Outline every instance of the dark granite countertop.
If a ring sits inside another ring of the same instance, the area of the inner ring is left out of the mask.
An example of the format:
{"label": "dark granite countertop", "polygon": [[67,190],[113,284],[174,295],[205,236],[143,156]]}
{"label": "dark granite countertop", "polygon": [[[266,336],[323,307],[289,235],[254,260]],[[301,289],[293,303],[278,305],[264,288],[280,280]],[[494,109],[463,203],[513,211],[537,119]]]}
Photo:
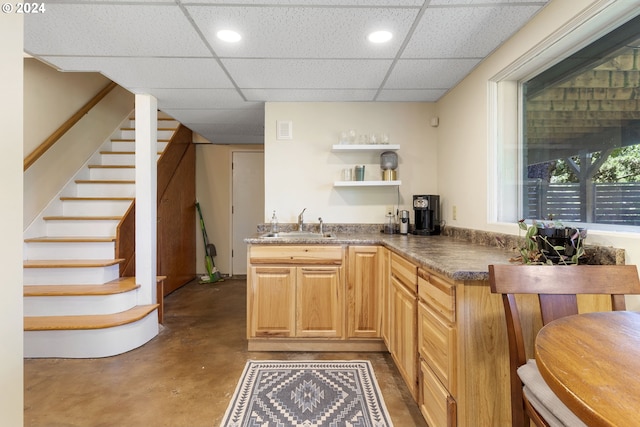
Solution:
{"label": "dark granite countertop", "polygon": [[359,233],[335,233],[335,237],[328,239],[294,239],[283,237],[260,237],[260,233],[244,241],[250,244],[296,244],[383,245],[421,266],[425,267],[454,280],[486,280],[488,276],[488,264],[508,264],[510,258],[517,254],[514,250],[503,249],[498,247],[479,244],[446,236],[423,236],[375,233]]}

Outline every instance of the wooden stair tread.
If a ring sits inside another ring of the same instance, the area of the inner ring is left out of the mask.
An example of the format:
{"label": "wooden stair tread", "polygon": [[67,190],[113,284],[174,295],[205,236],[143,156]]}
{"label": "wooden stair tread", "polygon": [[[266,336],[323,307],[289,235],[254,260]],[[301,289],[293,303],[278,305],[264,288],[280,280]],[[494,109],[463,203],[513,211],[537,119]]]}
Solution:
{"label": "wooden stair tread", "polygon": [[23,268],[80,268],[101,267],[105,267],[115,265],[122,263],[125,259],[89,259],[85,260],[81,259],[76,259],[72,260],[23,260]]}
{"label": "wooden stair tread", "polygon": [[[114,138],[109,141],[113,142],[135,142],[135,139],[125,138]],[[155,141],[162,143],[167,142],[167,143],[171,141],[168,139],[158,139]]]}
{"label": "wooden stair tread", "polygon": [[[101,151],[100,154],[111,155],[135,155],[135,151]],[[156,153],[158,154],[162,154],[161,150]]]}
{"label": "wooden stair tread", "polygon": [[119,326],[135,322],[143,318],[148,315],[160,305],[152,304],[150,305],[141,305],[120,313],[95,315],[61,316],[48,316],[24,317],[24,331],[30,331],[63,330],[75,330],[102,329]]}
{"label": "wooden stair tread", "polygon": [[131,201],[135,200],[135,197],[74,197],[67,196],[63,197],[60,197],[60,200],[65,201]]}
{"label": "wooden stair tread", "polygon": [[88,165],[88,168],[93,169],[91,168],[100,169],[135,169],[135,165],[105,165],[91,164],[93,165]]}
{"label": "wooden stair tread", "polygon": [[123,277],[103,284],[95,285],[23,285],[23,294],[25,297],[48,296],[85,296],[108,295],[112,295],[131,291],[140,287],[136,282],[135,277]]}
{"label": "wooden stair tread", "polygon": [[[159,127],[158,126],[157,131],[174,131],[178,128],[169,127],[171,128],[165,128]],[[122,131],[135,131],[135,128],[131,127],[123,127],[119,129]],[[173,119],[166,119],[168,121]]]}
{"label": "wooden stair tread", "polygon": [[[176,119],[170,117],[166,117],[162,116],[157,118],[158,121],[176,121]],[[135,117],[129,117],[128,120],[130,120],[135,121]]]}
{"label": "wooden stair tread", "polygon": [[47,216],[42,219],[46,221],[51,220],[56,220],[60,221],[71,220],[85,220],[89,221],[94,220],[120,220],[123,216]]}
{"label": "wooden stair tread", "polygon": [[75,183],[82,184],[92,183],[95,184],[135,184],[135,180],[76,180]]}
{"label": "wooden stair tread", "polygon": [[113,242],[116,240],[116,236],[104,237],[81,236],[40,236],[42,237],[37,237],[25,239],[24,242],[49,243],[74,243],[97,242]]}

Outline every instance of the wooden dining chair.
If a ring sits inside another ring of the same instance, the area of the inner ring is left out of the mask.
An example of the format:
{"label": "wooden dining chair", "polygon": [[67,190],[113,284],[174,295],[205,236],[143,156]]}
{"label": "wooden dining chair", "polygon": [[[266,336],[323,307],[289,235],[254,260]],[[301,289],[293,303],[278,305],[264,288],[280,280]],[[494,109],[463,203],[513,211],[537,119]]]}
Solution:
{"label": "wooden dining chair", "polygon": [[[513,427],[529,427],[531,419],[537,426],[544,427],[558,425],[584,425],[560,400],[551,390],[543,380],[532,356],[528,359],[525,350],[525,338],[523,334],[523,325],[531,326],[532,318],[520,318],[515,294],[537,294],[542,325],[562,317],[578,313],[578,294],[611,295],[611,309],[616,310],[625,310],[625,295],[640,294],[640,279],[635,265],[590,265],[568,266],[524,265],[489,265],[489,280],[492,293],[501,294],[504,306],[508,338],[510,367],[510,387]],[[527,315],[531,316],[531,311],[527,308]]]}

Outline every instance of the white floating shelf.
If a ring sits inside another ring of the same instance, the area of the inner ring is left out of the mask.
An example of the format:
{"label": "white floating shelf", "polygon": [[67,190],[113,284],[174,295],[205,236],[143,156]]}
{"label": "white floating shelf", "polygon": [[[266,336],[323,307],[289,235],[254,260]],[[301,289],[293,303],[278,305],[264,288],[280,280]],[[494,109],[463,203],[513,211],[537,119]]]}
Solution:
{"label": "white floating shelf", "polygon": [[384,186],[398,186],[402,184],[400,180],[387,181],[389,180],[369,180],[367,181],[335,181],[334,184],[335,187],[363,187]]}
{"label": "white floating shelf", "polygon": [[335,144],[331,147],[333,151],[370,151],[374,150],[383,151],[392,151],[401,149],[399,144]]}

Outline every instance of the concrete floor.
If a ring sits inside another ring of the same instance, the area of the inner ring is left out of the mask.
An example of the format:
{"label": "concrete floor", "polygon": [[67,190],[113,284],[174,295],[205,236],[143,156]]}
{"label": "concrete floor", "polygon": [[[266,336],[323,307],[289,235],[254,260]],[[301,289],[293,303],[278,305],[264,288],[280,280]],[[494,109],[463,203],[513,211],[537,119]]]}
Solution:
{"label": "concrete floor", "polygon": [[242,279],[228,279],[220,283],[204,285],[190,283],[165,298],[165,324],[159,335],[142,347],[121,355],[100,359],[26,359],[24,369],[24,425],[30,427],[69,427],[73,426],[112,427],[218,427],[247,359],[343,359],[367,359],[371,361],[395,427],[427,426],[388,353],[270,353],[248,352],[245,336],[246,281]]}

